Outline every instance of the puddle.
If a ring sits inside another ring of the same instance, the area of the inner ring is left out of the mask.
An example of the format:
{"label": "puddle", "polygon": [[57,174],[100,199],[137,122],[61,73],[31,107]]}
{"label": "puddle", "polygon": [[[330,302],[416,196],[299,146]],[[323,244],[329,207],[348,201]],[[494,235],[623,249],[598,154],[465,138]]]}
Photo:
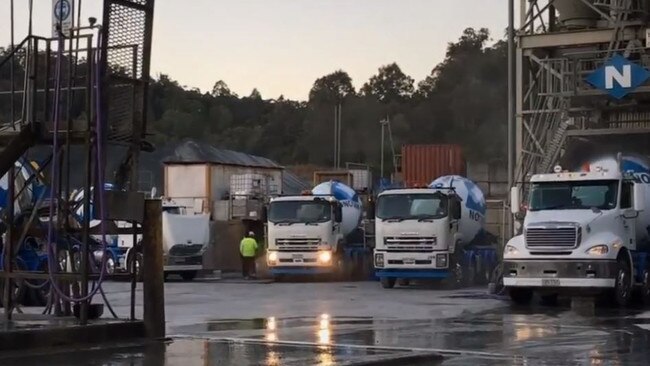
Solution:
{"label": "puddle", "polygon": [[[14,358],[0,357],[0,364],[7,366],[38,366],[42,365],[55,366],[109,365],[114,366],[147,366],[151,365],[182,366],[189,365],[218,366],[264,365],[268,366],[339,365],[352,365],[364,362],[384,360],[399,357],[413,357],[415,352],[381,349],[369,349],[357,347],[336,347],[266,344],[262,343],[235,343],[223,341],[195,340],[178,340],[167,344],[155,344],[104,349],[100,348],[82,349],[71,352],[45,353]],[[426,361],[420,361],[422,365],[432,365],[439,364],[439,356],[429,354]],[[399,363],[405,365],[413,363]]]}

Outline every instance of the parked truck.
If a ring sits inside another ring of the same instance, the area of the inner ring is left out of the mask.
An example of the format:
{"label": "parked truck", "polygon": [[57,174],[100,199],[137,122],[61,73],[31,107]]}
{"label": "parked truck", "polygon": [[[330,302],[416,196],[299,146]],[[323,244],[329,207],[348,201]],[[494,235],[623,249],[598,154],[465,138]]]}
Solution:
{"label": "parked truck", "polygon": [[267,239],[268,243],[267,262],[271,275],[277,279],[289,275],[333,275],[344,278],[349,276],[351,270],[352,248],[364,240],[360,228],[362,203],[355,191],[347,185],[337,181],[328,181],[320,184],[299,196],[287,196],[271,198],[267,215]]}
{"label": "parked truck", "polygon": [[[528,304],[536,291],[546,301],[553,301],[562,293],[574,295],[605,295],[622,307],[629,303],[633,288],[637,285],[641,287],[645,301],[650,300],[649,244],[648,237],[650,214],[648,187],[650,170],[647,163],[633,157],[624,157],[620,155],[616,158],[601,159],[585,165],[583,171],[569,172],[556,165],[554,173],[533,175],[530,180],[530,190],[523,227],[523,234],[514,237],[505,245],[503,267],[503,283],[513,302],[520,304]],[[519,191],[513,188],[511,195],[513,214],[519,214],[521,209]]]}
{"label": "parked truck", "polygon": [[426,279],[431,280],[441,280],[446,279],[454,286],[471,283],[478,277],[482,276],[483,280],[496,264],[495,247],[486,244],[483,230],[486,210],[485,200],[481,191],[472,181],[463,177],[453,175],[438,178],[426,188],[418,188],[387,190],[378,195],[376,206],[375,223],[375,246],[374,255],[375,273],[384,288],[392,288],[398,279],[406,283],[410,280]]}

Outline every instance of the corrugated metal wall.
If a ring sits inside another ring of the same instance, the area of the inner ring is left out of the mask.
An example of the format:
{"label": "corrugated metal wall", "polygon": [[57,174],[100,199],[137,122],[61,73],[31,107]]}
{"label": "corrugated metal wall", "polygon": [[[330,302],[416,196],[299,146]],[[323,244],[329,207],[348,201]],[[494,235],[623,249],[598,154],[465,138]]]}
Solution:
{"label": "corrugated metal wall", "polygon": [[409,187],[426,186],[438,177],[446,175],[466,175],[466,163],[460,146],[456,145],[402,145],[402,175],[405,187]]}

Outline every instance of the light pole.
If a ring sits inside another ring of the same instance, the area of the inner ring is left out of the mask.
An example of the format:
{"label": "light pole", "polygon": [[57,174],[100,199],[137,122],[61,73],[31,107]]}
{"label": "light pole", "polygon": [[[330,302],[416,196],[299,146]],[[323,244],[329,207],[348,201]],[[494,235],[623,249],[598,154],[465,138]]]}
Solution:
{"label": "light pole", "polygon": [[380,151],[381,157],[380,163],[381,167],[380,169],[381,173],[380,178],[384,179],[384,155],[385,135],[385,128],[388,123],[388,119],[382,119],[381,121],[380,119],[381,131],[381,153]]}

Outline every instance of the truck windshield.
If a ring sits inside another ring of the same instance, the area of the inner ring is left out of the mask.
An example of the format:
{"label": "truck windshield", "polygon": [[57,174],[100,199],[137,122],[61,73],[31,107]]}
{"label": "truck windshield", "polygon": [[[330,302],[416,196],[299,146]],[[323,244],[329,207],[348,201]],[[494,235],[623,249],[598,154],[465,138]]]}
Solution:
{"label": "truck windshield", "polygon": [[311,223],[326,222],[331,220],[331,206],[328,201],[284,201],[274,202],[270,204],[268,216],[269,220],[274,223]]}
{"label": "truck windshield", "polygon": [[377,217],[381,219],[398,219],[403,220],[428,218],[433,219],[446,217],[447,213],[447,204],[448,198],[443,194],[436,193],[432,194],[395,194],[383,195],[378,198],[377,209]]}
{"label": "truck windshield", "polygon": [[618,181],[612,180],[603,180],[601,181],[583,181],[551,182],[535,183],[531,186],[529,211],[550,210],[575,209],[588,209],[597,208],[603,210],[615,209],[617,200]]}

